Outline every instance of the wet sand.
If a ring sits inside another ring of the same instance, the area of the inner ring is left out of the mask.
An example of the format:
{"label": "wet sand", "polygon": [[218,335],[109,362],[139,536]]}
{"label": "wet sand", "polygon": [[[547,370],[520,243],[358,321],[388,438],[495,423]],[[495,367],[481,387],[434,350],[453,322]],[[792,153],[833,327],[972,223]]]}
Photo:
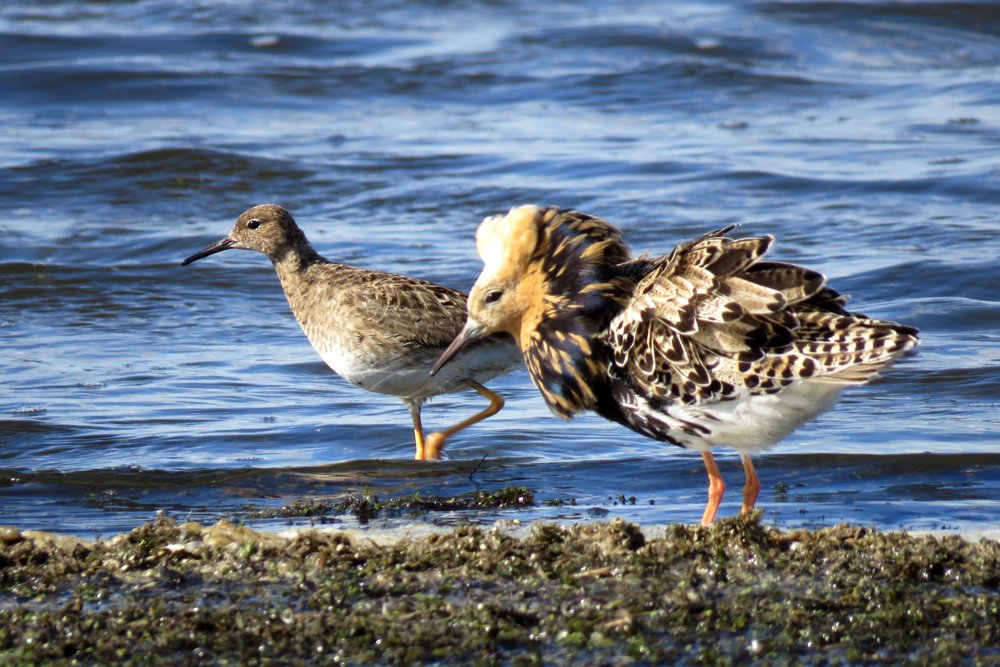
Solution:
{"label": "wet sand", "polygon": [[881,532],[854,526],[782,531],[754,519],[724,519],[710,529],[681,525],[643,528],[620,521],[564,526],[507,522],[487,529],[465,526],[443,532],[368,533],[321,528],[264,534],[226,521],[210,526],[160,519],[113,538],[95,541],[0,527],[0,664],[93,663],[172,664],[201,661],[217,664],[363,663],[524,664],[804,663],[809,664],[1000,664],[1000,544],[991,538]]}

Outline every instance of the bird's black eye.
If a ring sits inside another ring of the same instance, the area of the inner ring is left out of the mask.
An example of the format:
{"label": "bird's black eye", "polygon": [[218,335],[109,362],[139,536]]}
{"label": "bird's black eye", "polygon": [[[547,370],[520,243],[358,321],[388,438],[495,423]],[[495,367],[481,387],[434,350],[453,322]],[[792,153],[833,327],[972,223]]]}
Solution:
{"label": "bird's black eye", "polygon": [[260,226],[261,222],[260,220],[255,218],[248,221],[246,225],[247,228],[253,230],[257,229]]}
{"label": "bird's black eye", "polygon": [[495,303],[501,299],[503,292],[498,290],[487,292],[484,298],[484,302],[487,304]]}

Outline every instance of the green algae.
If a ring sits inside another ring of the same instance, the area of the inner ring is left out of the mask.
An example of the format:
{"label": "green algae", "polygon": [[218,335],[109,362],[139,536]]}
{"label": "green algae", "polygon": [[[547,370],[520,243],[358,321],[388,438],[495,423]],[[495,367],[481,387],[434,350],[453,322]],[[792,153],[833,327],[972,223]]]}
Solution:
{"label": "green algae", "polygon": [[781,664],[997,664],[1000,660],[1000,551],[998,542],[881,532],[853,526],[787,532],[765,526],[757,518],[724,520],[711,529],[670,525],[651,538],[637,526],[618,521],[564,527],[540,523],[516,537],[500,526],[486,530],[469,526],[382,546],[358,535],[308,530],[288,539],[224,522],[210,527],[161,519],[113,539],[95,543],[7,529],[0,533],[0,664],[75,663],[174,664],[201,661],[224,665],[301,663],[582,664],[742,663]]}
{"label": "green algae", "polygon": [[534,506],[534,492],[523,486],[511,486],[492,491],[476,491],[472,493],[449,497],[433,496],[424,496],[418,493],[382,501],[367,491],[360,495],[351,495],[337,501],[328,501],[311,499],[296,501],[289,505],[278,508],[270,508],[247,511],[243,517],[249,520],[283,518],[308,518],[317,519],[322,523],[343,515],[350,515],[363,524],[382,516],[415,516],[435,512],[470,511],[493,509],[516,509]]}

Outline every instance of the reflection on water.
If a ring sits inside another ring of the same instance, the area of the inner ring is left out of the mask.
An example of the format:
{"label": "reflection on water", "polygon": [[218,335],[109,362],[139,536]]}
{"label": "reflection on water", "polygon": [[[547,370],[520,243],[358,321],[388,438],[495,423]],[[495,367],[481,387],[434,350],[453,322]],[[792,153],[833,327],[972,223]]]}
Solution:
{"label": "reflection on water", "polygon": [[[305,497],[338,498],[351,493],[451,495],[521,483],[536,491],[535,509],[431,517],[440,522],[505,518],[578,520],[606,514],[649,523],[698,519],[707,485],[698,455],[659,445],[591,415],[565,425],[550,415],[522,372],[492,383],[509,399],[505,411],[452,441],[442,463],[413,462],[408,419],[396,399],[362,393],[330,374],[298,330],[267,260],[246,253],[184,271],[177,261],[224,235],[237,213],[256,203],[273,200],[291,209],[319,250],[332,259],[401,272],[467,289],[480,269],[471,238],[479,218],[525,202],[568,204],[620,223],[636,251],[666,252],[675,242],[735,222],[778,238],[775,255],[824,270],[860,311],[921,327],[922,347],[880,382],[846,392],[839,406],[760,458],[765,517],[782,525],[825,525],[843,520],[889,527],[973,527],[996,523],[1000,469],[1000,354],[996,223],[1000,18],[986,3],[640,3],[403,3],[395,0],[337,5],[204,3],[183,9],[160,1],[0,6],[4,56],[0,70],[0,317],[0,523],[88,534],[126,530],[160,510],[206,520]],[[437,398],[425,412],[429,428],[477,409],[473,394]],[[731,490],[721,514],[735,513],[742,474],[734,454],[720,456]],[[415,517],[385,518],[395,526]]]}

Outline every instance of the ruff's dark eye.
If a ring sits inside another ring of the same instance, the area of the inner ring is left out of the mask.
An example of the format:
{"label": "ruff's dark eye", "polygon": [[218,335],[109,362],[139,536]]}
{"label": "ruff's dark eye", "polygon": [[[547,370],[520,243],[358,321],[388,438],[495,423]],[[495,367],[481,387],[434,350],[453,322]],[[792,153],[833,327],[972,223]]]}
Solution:
{"label": "ruff's dark eye", "polygon": [[247,228],[253,230],[257,229],[260,226],[261,222],[259,219],[252,219],[247,222]]}
{"label": "ruff's dark eye", "polygon": [[490,304],[495,303],[501,299],[503,292],[501,291],[490,291],[485,295],[484,300],[485,304]]}

